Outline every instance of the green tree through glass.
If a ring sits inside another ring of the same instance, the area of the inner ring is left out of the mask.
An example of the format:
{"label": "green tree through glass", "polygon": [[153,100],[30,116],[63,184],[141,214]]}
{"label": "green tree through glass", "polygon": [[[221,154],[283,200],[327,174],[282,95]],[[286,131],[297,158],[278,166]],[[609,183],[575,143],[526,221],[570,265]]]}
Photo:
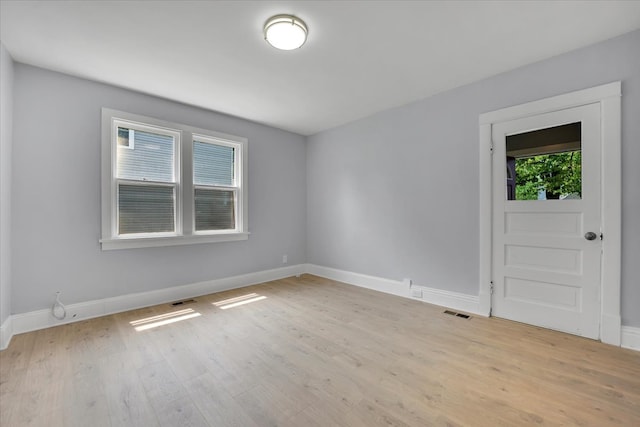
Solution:
{"label": "green tree through glass", "polygon": [[557,199],[573,194],[582,197],[581,174],[581,151],[576,151],[536,156],[516,159],[516,200],[537,200],[540,190],[546,190],[546,199]]}

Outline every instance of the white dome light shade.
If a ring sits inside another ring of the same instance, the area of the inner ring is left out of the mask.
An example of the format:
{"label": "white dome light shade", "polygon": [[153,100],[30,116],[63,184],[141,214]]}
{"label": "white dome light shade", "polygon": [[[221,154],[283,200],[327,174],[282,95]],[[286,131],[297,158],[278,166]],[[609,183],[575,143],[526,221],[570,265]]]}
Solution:
{"label": "white dome light shade", "polygon": [[278,49],[285,50],[292,50],[300,47],[306,42],[308,30],[306,24],[300,19],[291,15],[276,15],[267,20],[264,27],[264,38],[269,44]]}

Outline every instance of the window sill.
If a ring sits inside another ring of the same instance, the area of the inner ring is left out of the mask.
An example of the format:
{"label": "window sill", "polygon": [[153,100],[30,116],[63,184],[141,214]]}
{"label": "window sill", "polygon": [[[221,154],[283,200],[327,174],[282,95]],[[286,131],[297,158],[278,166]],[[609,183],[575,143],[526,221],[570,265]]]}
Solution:
{"label": "window sill", "polygon": [[176,236],[150,237],[140,238],[126,238],[104,239],[100,240],[102,250],[111,250],[156,247],[187,245],[234,241],[247,240],[249,236],[249,232],[235,232],[233,233],[210,234],[204,235]]}

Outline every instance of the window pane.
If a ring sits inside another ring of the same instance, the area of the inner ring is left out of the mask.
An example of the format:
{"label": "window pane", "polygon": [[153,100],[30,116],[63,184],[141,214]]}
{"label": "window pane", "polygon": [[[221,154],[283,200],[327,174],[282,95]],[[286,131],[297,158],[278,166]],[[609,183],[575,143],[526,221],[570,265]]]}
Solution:
{"label": "window pane", "polygon": [[506,141],[506,200],[527,200],[580,199],[582,195],[581,156],[581,122],[507,136]]}
{"label": "window pane", "polygon": [[194,184],[199,185],[217,185],[234,186],[234,148],[232,147],[196,141],[193,142],[194,173]]}
{"label": "window pane", "polygon": [[165,186],[120,184],[118,193],[119,234],[169,232],[174,232],[174,188]]}
{"label": "window pane", "polygon": [[120,127],[118,129],[117,163],[116,177],[123,179],[165,182],[174,182],[174,138],[170,136],[146,132]]}
{"label": "window pane", "polygon": [[196,231],[211,230],[224,230],[235,229],[235,191],[203,189],[195,188],[195,215]]}
{"label": "window pane", "polygon": [[133,138],[130,138],[130,135],[133,136],[134,131],[130,129],[119,127],[118,129],[117,142],[118,146],[120,146],[128,148],[133,148],[131,143]]}

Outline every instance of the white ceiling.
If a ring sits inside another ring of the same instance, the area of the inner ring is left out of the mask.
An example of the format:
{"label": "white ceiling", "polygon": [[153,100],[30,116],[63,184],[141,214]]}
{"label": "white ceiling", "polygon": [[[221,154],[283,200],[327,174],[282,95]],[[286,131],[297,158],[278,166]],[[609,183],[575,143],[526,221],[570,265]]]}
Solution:
{"label": "white ceiling", "polygon": [[[640,1],[328,1],[4,1],[0,3],[0,39],[16,61],[144,92],[308,135],[394,107],[640,28]],[[309,28],[309,40],[300,50],[284,52],[272,48],[262,39],[262,26],[270,15],[291,13],[305,20]]]}

